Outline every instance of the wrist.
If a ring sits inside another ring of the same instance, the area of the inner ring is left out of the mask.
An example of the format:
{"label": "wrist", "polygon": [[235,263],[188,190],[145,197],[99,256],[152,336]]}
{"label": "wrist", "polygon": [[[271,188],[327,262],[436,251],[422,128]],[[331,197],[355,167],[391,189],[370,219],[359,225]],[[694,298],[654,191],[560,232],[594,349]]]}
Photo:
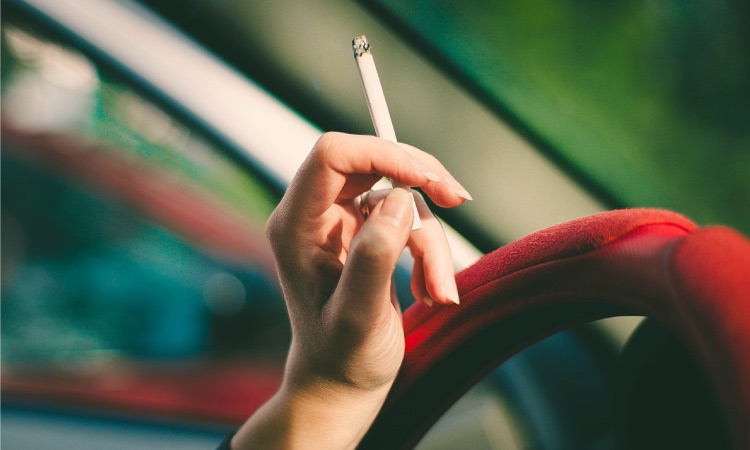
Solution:
{"label": "wrist", "polygon": [[275,396],[248,420],[239,430],[232,441],[232,450],[255,449],[351,449],[355,448],[376,417],[387,395],[390,385],[365,392],[334,383],[322,382],[300,386],[285,382]]}

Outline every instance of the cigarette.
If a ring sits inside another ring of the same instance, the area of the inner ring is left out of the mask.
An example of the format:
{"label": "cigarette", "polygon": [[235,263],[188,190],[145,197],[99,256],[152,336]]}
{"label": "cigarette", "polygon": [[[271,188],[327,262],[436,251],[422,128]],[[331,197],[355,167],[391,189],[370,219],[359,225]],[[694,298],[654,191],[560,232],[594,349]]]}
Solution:
{"label": "cigarette", "polygon": [[[375,131],[377,136],[390,142],[397,143],[397,139],[381,85],[370,48],[370,44],[364,35],[353,39],[352,46],[367,104]],[[414,198],[412,197],[413,218],[412,231],[421,229],[422,225]],[[396,181],[390,180],[392,186],[405,189],[411,193],[411,188]]]}

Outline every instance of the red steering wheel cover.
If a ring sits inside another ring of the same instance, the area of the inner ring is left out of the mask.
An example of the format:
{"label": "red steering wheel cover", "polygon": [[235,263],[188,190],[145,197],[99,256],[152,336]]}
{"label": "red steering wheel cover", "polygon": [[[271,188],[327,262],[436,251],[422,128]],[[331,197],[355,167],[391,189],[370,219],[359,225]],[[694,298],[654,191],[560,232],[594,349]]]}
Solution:
{"label": "red steering wheel cover", "polygon": [[685,217],[663,210],[636,209],[607,212],[562,224],[527,236],[488,255],[456,276],[462,305],[428,307],[417,303],[405,312],[406,353],[402,369],[379,416],[359,448],[411,448],[447,408],[471,386],[507,358],[544,337],[583,322],[618,315],[644,315],[656,319],[679,336],[698,357],[711,380],[725,412],[729,428],[737,448],[750,449],[746,420],[750,415],[750,243],[735,231],[718,227],[700,229]]}

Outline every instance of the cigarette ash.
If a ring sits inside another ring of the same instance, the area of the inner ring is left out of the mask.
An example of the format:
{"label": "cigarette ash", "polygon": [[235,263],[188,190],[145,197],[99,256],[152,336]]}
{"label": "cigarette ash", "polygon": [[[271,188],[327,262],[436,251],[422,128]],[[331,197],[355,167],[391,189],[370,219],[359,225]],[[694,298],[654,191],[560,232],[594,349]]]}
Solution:
{"label": "cigarette ash", "polygon": [[352,46],[354,53],[355,57],[359,57],[366,53],[370,53],[370,45],[365,35],[361,35],[363,36],[355,37],[352,41]]}

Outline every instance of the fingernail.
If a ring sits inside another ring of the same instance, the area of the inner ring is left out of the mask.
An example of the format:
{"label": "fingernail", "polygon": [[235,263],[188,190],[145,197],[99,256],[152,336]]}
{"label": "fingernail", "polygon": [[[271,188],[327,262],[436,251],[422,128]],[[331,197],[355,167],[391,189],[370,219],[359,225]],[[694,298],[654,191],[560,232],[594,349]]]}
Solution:
{"label": "fingernail", "polygon": [[433,299],[427,295],[425,295],[422,300],[428,307],[432,307],[434,303]]}
{"label": "fingernail", "polygon": [[449,300],[458,305],[459,300],[458,299],[458,289],[456,286],[456,282],[451,280],[446,280],[442,287],[440,296]]}
{"label": "fingernail", "polygon": [[398,227],[403,227],[410,226],[413,220],[411,201],[411,195],[406,190],[399,188],[394,188],[387,196],[383,202],[379,213],[378,218],[389,222]]}
{"label": "fingernail", "polygon": [[459,303],[459,297],[457,288],[455,282],[447,282],[444,286],[444,292],[447,299],[454,303],[458,305]]}
{"label": "fingernail", "polygon": [[440,177],[429,169],[429,168],[421,163],[415,159],[411,159],[413,166],[421,173],[431,181],[439,181]]}
{"label": "fingernail", "polygon": [[473,198],[464,188],[460,187],[461,188],[455,188],[453,191],[455,194],[467,200],[473,200]]}

